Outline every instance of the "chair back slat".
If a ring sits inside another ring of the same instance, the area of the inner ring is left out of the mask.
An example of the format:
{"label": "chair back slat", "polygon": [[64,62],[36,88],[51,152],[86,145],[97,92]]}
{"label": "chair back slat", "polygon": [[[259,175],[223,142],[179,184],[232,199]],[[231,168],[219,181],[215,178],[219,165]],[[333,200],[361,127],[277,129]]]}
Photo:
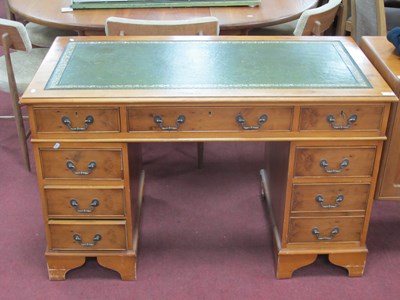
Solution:
{"label": "chair back slat", "polygon": [[[31,51],[32,47],[28,34],[23,24],[19,22],[0,18],[0,36],[6,33],[8,34],[11,42],[9,46],[13,49],[17,50],[26,51]],[[1,41],[2,46],[6,46]]]}
{"label": "chair back slat", "polygon": [[[19,102],[19,96],[17,84],[14,72],[13,63],[11,57],[11,49],[26,51],[30,51],[32,48],[30,41],[25,28],[23,24],[18,22],[0,18],[0,33],[1,37],[0,42],[3,49],[5,66],[8,84],[8,92],[10,93],[13,112],[13,117],[16,121],[17,132],[18,138],[21,148],[26,169],[29,171],[31,170],[29,156],[29,152],[27,144],[27,140],[30,134],[30,130],[26,130],[21,109]],[[3,91],[7,90],[2,84]],[[32,51],[28,53],[34,53]]]}
{"label": "chair back slat", "polygon": [[294,35],[301,36],[320,35],[331,27],[338,13],[339,8],[341,4],[342,0],[330,0],[329,2],[319,7],[305,11],[300,17],[296,27],[294,31]]}
{"label": "chair back slat", "polygon": [[106,22],[106,35],[124,35],[129,36],[133,35],[140,36],[154,36],[183,35],[219,35],[219,27],[218,20],[214,17],[208,17],[196,18],[185,20],[170,21],[148,20],[129,19],[125,18],[109,17]]}

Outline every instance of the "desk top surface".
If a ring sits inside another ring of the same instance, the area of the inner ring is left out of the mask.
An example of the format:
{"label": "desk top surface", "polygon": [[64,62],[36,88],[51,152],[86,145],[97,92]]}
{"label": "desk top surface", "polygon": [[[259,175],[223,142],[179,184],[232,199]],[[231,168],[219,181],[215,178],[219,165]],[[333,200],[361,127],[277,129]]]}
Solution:
{"label": "desk top surface", "polygon": [[355,44],[348,38],[308,38],[200,37],[102,38],[87,37],[72,40],[61,38],[53,46],[33,82],[25,93],[23,98],[91,98],[110,98],[127,97],[131,98],[152,97],[202,98],[207,97],[229,98],[248,97],[280,98],[297,96],[326,98],[335,97],[393,97],[390,88],[386,85]]}
{"label": "desk top surface", "polygon": [[211,89],[238,88],[254,89],[267,88],[280,88],[284,89],[297,88],[371,88],[370,84],[340,41],[256,41],[252,40],[232,41],[199,41],[69,41],[45,89],[75,90],[80,89]]}

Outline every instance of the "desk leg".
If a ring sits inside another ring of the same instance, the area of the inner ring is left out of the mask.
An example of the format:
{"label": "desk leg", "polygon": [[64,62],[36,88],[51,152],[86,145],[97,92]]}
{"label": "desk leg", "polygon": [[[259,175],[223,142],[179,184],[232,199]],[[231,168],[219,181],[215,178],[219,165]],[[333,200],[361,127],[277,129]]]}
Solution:
{"label": "desk leg", "polygon": [[365,251],[350,253],[335,253],[329,254],[329,261],[333,264],[340,266],[348,270],[349,277],[361,277],[364,272],[367,254],[366,248]]}
{"label": "desk leg", "polygon": [[57,280],[61,281],[66,279],[66,273],[71,270],[83,266],[87,257],[93,257],[93,254],[95,255],[99,264],[104,267],[110,269],[119,273],[122,280],[136,280],[136,262],[137,260],[135,252],[130,252],[132,253],[108,254],[92,253],[87,255],[77,254],[52,253],[48,252],[46,255],[49,279],[52,280]]}
{"label": "desk leg", "polygon": [[[363,276],[366,261],[367,253],[366,249],[365,251],[349,253],[332,253],[328,255],[329,261],[333,264],[347,269],[349,277],[359,277]],[[318,255],[319,254],[291,254],[283,255],[278,253],[277,267],[276,276],[278,279],[291,278],[294,271],[300,268],[308,265],[314,262]]]}
{"label": "desk leg", "polygon": [[103,256],[97,256],[97,260],[100,265],[106,268],[112,269],[120,274],[122,280],[136,280],[136,255],[123,255],[119,256],[113,255],[108,256],[107,255]]}
{"label": "desk leg", "polygon": [[295,254],[283,255],[278,253],[277,265],[276,270],[276,277],[279,279],[286,279],[291,278],[294,271],[302,267],[312,264],[316,259],[318,255],[316,254]]}
{"label": "desk leg", "polygon": [[47,264],[48,270],[49,280],[65,280],[66,273],[71,270],[82,266],[85,262],[86,258],[83,256],[77,256],[53,254],[46,253]]}

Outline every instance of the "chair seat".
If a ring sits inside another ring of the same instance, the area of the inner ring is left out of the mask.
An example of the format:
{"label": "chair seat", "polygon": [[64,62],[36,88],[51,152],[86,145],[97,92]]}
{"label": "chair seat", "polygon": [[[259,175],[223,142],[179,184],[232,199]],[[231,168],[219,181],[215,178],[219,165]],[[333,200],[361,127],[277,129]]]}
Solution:
{"label": "chair seat", "polygon": [[38,47],[42,47],[49,48],[52,44],[54,40],[57,36],[76,36],[78,33],[72,30],[67,30],[61,29],[45,26],[31,22],[28,22],[25,26],[32,44]]}
{"label": "chair seat", "polygon": [[[48,51],[48,48],[35,48],[28,52],[22,51],[18,51],[11,53],[11,58],[16,79],[17,87],[19,93],[23,93],[33,78]],[[6,92],[10,93],[5,60],[3,55],[0,59],[0,90]]]}
{"label": "chair seat", "polygon": [[275,36],[292,36],[297,24],[298,20],[299,19],[276,25],[260,28],[255,29],[250,31],[249,35],[263,35],[270,36],[268,35]]}

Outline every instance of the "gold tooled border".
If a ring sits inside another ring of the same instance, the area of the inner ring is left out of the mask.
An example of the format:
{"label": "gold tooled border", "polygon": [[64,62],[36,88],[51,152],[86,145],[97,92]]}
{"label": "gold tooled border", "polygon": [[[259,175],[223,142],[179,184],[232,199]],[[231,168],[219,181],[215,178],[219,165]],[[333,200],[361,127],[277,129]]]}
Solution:
{"label": "gold tooled border", "polygon": [[[75,41],[71,40],[67,45],[45,88],[47,90],[55,89],[59,90],[78,89],[253,89],[284,88],[302,88],[306,89],[319,88],[371,88],[372,86],[359,68],[340,41],[260,41],[256,40],[240,41]],[[243,44],[247,44],[300,43],[330,43],[335,49],[355,79],[358,84],[339,84],[335,83],[313,84],[272,83],[242,84],[163,84],[128,84],[120,85],[116,84],[104,85],[100,85],[60,84],[63,75],[78,45],[115,44],[168,44],[175,43],[192,43],[196,42],[203,43]]]}

